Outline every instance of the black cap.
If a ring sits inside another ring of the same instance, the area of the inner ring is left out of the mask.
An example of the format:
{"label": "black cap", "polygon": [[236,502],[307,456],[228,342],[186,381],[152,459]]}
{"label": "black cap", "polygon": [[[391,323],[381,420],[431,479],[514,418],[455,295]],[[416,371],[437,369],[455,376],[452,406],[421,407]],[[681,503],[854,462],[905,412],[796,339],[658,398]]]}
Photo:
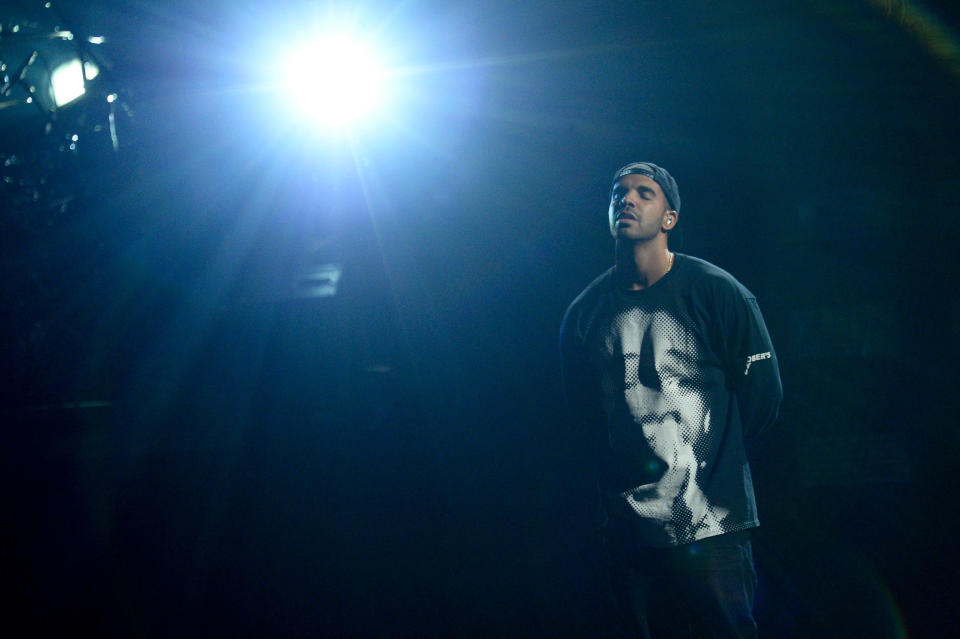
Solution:
{"label": "black cap", "polygon": [[644,175],[654,180],[661,188],[672,210],[679,211],[680,207],[680,198],[677,183],[667,170],[654,164],[647,162],[636,162],[627,165],[618,170],[614,177],[613,182],[614,186],[618,180],[625,175],[632,174],[639,174]]}

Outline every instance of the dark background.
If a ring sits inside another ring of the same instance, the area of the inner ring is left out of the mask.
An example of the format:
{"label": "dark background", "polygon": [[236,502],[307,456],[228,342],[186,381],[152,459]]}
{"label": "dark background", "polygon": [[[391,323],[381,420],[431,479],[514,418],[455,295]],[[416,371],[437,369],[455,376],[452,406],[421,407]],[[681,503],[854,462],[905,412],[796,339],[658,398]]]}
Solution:
{"label": "dark background", "polygon": [[[27,158],[2,191],[2,545],[0,567],[8,594],[4,625],[23,637],[63,632],[105,636],[603,636],[610,631],[598,558],[584,512],[585,489],[570,478],[575,461],[559,388],[556,336],[566,304],[611,261],[604,209],[611,174],[627,161],[651,160],[668,168],[681,185],[683,250],[731,271],[758,296],[780,358],[785,394],[781,422],[767,433],[753,463],[762,522],[754,541],[760,585],[755,613],[767,637],[942,637],[955,625],[956,462],[958,171],[960,55],[956,8],[948,3],[844,0],[744,1],[370,3],[360,25],[412,72],[410,92],[390,123],[339,143],[291,124],[283,93],[268,87],[272,62],[244,63],[262,39],[284,42],[318,3],[60,2],[57,25],[109,37],[101,51],[114,64],[99,81],[120,95],[118,154],[98,135],[80,138],[77,154],[58,151],[63,136],[106,115],[90,106],[66,108],[50,133],[36,110],[0,109],[1,150]],[[343,264],[337,296],[299,297],[294,282],[315,264]],[[0,58],[12,47],[9,23],[37,12],[37,3],[10,4]]]}

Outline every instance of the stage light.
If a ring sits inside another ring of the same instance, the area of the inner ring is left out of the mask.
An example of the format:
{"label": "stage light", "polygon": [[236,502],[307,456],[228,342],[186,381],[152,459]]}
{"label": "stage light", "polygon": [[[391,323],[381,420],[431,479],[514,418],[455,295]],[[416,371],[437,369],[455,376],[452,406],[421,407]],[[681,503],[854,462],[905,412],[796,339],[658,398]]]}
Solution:
{"label": "stage light", "polygon": [[302,116],[326,129],[347,129],[372,116],[384,108],[389,92],[389,78],[378,54],[370,44],[347,33],[322,33],[315,40],[298,47],[286,58],[283,69],[284,88],[290,101]]}
{"label": "stage light", "polygon": [[75,58],[56,67],[50,75],[50,80],[54,101],[57,107],[63,106],[81,97],[85,92],[85,80],[93,80],[99,73],[99,68],[91,62],[82,63],[79,59]]}

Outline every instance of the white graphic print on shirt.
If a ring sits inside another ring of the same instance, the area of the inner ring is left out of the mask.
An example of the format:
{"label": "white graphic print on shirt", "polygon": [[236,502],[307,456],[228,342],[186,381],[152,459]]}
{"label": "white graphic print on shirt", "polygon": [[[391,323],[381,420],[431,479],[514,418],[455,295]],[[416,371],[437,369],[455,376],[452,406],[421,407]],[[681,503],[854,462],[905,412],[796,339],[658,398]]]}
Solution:
{"label": "white graphic print on shirt", "polygon": [[711,416],[702,382],[703,347],[691,330],[666,311],[645,312],[637,307],[619,312],[613,319],[606,336],[604,354],[607,363],[602,381],[605,408],[608,416],[610,445],[617,454],[652,460],[648,463],[663,470],[657,481],[636,486],[620,494],[620,498],[642,519],[658,521],[671,543],[682,543],[725,531],[724,520],[729,511],[708,501],[697,480],[709,457]]}

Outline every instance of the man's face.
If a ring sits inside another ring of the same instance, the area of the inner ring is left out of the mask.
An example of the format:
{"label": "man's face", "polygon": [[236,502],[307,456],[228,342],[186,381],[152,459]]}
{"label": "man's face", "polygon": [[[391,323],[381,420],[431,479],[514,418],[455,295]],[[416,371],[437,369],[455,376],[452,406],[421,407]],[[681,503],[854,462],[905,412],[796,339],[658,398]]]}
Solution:
{"label": "man's face", "polygon": [[618,179],[613,188],[609,210],[609,220],[611,233],[617,240],[640,241],[651,240],[667,229],[672,222],[668,217],[669,205],[660,187],[653,179],[641,174],[629,174]]}

